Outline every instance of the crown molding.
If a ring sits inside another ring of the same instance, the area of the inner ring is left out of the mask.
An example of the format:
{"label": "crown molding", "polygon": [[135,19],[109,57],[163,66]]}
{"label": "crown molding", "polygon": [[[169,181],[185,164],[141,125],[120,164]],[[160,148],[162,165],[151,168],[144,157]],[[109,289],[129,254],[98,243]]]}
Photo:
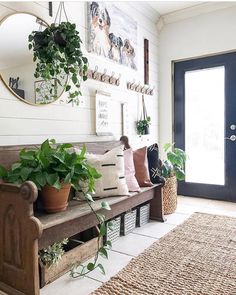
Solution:
{"label": "crown molding", "polygon": [[129,5],[135,9],[143,15],[152,21],[156,24],[158,21],[160,17],[160,13],[159,13],[154,9],[147,3],[143,1],[138,2],[134,1],[136,2],[128,1]]}
{"label": "crown molding", "polygon": [[205,3],[201,3],[194,6],[183,9],[170,13],[161,16],[160,20],[158,22],[158,28],[162,29],[164,25],[171,23],[194,17],[216,11],[236,6],[236,2],[203,2]]}

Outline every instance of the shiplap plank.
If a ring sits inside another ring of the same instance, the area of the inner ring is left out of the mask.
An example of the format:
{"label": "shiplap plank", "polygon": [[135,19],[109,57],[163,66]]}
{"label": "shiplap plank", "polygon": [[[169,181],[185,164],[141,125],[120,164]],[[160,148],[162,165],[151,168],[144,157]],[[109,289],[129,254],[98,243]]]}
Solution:
{"label": "shiplap plank", "polygon": [[[65,2],[69,19],[77,24],[83,43],[82,47],[85,54],[89,57],[90,68],[94,68],[97,65],[102,72],[105,67],[110,75],[114,71],[117,77],[121,72],[121,83],[119,87],[114,86],[96,81],[90,80],[82,84],[82,89],[84,104],[80,107],[64,104],[68,94],[63,94],[62,98],[56,102],[48,106],[36,107],[25,104],[20,101],[13,96],[0,81],[0,145],[13,144],[39,143],[48,137],[52,138],[54,137],[61,142],[66,141],[85,141],[108,140],[119,139],[122,131],[121,118],[121,102],[128,102],[130,125],[130,141],[138,145],[152,142],[157,140],[158,130],[158,89],[157,89],[159,65],[158,55],[159,45],[158,34],[155,22],[142,14],[128,3],[117,3],[118,6],[128,12],[132,8],[132,18],[137,20],[138,30],[138,72],[129,68],[87,52],[87,37],[88,33],[87,18],[87,2]],[[155,86],[155,96],[146,96],[146,102],[148,113],[152,117],[151,134],[143,139],[138,136],[136,132],[135,122],[140,118],[141,106],[141,94],[127,90],[126,83],[134,79],[142,83],[143,79],[143,38],[149,39],[150,43],[150,84]],[[112,120],[111,124],[114,135],[109,137],[97,137],[95,134],[95,95],[96,91],[102,91],[111,93],[112,111]],[[35,13],[43,18],[50,23],[55,19],[48,16],[48,3],[36,2],[2,2],[0,5],[0,16],[8,14],[14,11],[27,11]],[[53,7],[54,17],[59,2],[53,2]]]}

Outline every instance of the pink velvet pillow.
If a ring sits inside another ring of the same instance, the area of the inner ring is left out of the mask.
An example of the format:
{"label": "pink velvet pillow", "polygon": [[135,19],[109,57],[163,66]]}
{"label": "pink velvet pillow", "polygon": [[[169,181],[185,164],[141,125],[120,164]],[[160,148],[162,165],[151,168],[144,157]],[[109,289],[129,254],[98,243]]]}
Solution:
{"label": "pink velvet pillow", "polygon": [[124,157],[125,173],[125,177],[129,192],[136,192],[140,191],[140,189],[139,185],[135,176],[135,170],[133,156],[133,152],[131,148],[130,149],[124,150]]}

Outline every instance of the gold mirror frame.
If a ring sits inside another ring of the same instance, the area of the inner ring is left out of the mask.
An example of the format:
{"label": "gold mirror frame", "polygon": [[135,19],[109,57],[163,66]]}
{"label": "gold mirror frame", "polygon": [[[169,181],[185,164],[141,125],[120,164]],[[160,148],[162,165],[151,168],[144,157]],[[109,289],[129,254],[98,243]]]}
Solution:
{"label": "gold mirror frame", "polygon": [[[23,102],[33,106],[45,106],[55,102],[56,101],[61,97],[65,90],[64,91],[64,87],[63,87],[61,92],[57,97],[56,99],[50,102],[42,104],[38,104],[28,101],[20,96],[9,86],[7,82],[2,75],[1,70],[0,68],[0,79],[9,91],[17,98]],[[10,17],[14,15],[21,14],[25,14],[30,15],[38,19],[44,23],[45,25],[49,26],[49,24],[44,20],[40,17],[33,13],[29,12],[19,11],[20,12],[15,12],[7,15],[0,20],[0,27],[1,29],[1,25]],[[68,81],[68,74],[67,77],[65,79],[65,85],[67,85]],[[32,59],[32,63],[34,63],[33,60],[33,56]],[[35,82],[37,82],[36,80]]]}

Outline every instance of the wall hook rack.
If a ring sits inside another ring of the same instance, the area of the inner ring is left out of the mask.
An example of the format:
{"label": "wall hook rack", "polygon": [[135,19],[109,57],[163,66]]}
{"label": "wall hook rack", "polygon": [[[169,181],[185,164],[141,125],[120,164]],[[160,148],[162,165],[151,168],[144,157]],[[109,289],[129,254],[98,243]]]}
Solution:
{"label": "wall hook rack", "polygon": [[88,78],[91,79],[102,82],[117,86],[121,85],[120,84],[121,74],[118,75],[118,77],[116,77],[115,72],[113,72],[109,75],[108,73],[107,75],[107,71],[106,67],[103,71],[104,72],[99,71],[97,64],[94,69],[95,70],[89,69],[88,72]]}
{"label": "wall hook rack", "polygon": [[127,82],[127,89],[129,90],[136,91],[136,92],[148,95],[154,95],[154,88],[156,87],[151,87],[151,85],[141,84],[141,82],[136,82],[134,78],[133,82]]}

